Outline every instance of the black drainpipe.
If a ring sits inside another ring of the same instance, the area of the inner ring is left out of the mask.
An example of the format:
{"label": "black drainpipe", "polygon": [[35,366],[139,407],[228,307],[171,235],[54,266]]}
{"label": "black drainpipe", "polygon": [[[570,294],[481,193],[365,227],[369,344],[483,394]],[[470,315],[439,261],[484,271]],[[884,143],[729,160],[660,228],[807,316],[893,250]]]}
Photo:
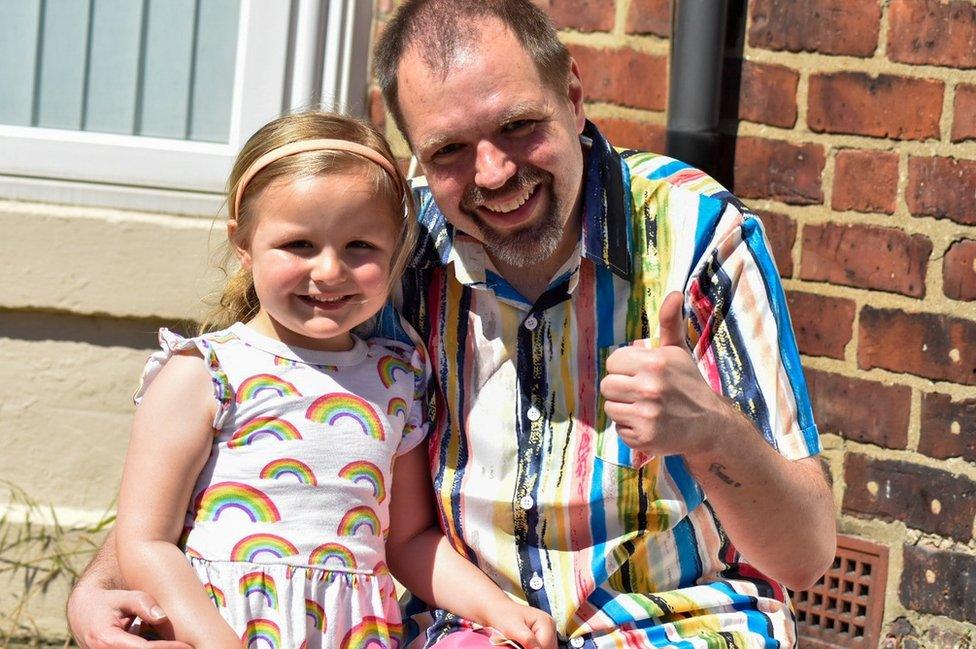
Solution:
{"label": "black drainpipe", "polygon": [[719,127],[723,64],[726,39],[726,27],[728,11],[728,0],[672,0],[672,32],[670,46],[669,79],[666,146],[668,155],[688,163],[722,180],[723,153]]}

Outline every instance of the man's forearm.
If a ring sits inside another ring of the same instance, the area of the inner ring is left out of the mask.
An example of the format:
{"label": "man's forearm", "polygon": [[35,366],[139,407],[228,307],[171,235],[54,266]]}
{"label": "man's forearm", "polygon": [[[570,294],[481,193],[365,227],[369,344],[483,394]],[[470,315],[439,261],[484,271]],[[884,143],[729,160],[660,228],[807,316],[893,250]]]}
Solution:
{"label": "man's forearm", "polygon": [[107,536],[103,544],[79,578],[74,588],[85,587],[95,587],[105,590],[125,588],[117,558],[115,528],[113,528]]}
{"label": "man's forearm", "polygon": [[827,569],[834,557],[836,539],[835,510],[831,490],[816,457],[793,461],[782,456],[763,439],[750,420],[730,406],[722,418],[726,421],[715,447],[686,460],[733,544],[751,565],[790,588],[803,589],[809,586]]}

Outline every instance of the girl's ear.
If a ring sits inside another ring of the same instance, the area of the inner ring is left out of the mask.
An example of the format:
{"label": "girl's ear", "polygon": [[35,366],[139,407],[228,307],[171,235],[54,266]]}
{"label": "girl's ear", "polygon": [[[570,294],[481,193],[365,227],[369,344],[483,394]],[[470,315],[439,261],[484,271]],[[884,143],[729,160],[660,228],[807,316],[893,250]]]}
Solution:
{"label": "girl's ear", "polygon": [[243,267],[250,270],[251,266],[251,257],[248,249],[241,245],[240,227],[237,220],[231,219],[227,221],[227,229],[228,239],[238,259]]}

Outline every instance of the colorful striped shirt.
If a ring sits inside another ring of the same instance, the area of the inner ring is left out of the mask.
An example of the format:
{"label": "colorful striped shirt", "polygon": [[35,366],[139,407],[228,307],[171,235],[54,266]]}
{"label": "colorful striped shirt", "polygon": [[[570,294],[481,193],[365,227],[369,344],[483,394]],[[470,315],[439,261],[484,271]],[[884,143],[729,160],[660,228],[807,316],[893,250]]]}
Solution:
{"label": "colorful striped shirt", "polygon": [[[565,647],[792,647],[796,640],[794,619],[785,589],[747,564],[733,547],[681,456],[647,458],[624,445],[604,411],[599,386],[609,352],[624,344],[656,335],[658,306],[669,291],[684,291],[694,356],[705,379],[748,415],[769,444],[790,460],[817,454],[820,448],[782,289],[759,219],[706,174],[662,155],[613,149],[589,122],[582,139],[588,145],[581,240],[577,251],[534,304],[525,299],[495,271],[480,242],[448,225],[422,179],[414,189],[425,236],[404,282],[400,311],[426,340],[439,389],[439,419],[430,436],[432,473],[442,527],[451,543],[512,596],[552,614]],[[444,612],[435,612],[430,639],[468,624]]]}

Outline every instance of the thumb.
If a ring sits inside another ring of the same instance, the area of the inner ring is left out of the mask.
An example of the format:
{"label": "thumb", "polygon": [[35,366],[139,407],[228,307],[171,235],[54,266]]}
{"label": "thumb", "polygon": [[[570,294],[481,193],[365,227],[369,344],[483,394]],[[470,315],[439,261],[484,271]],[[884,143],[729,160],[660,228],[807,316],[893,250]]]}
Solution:
{"label": "thumb", "polygon": [[659,346],[679,346],[687,349],[686,337],[687,333],[687,327],[683,313],[683,305],[684,297],[681,292],[673,291],[666,296],[659,309],[659,325],[660,331]]}

